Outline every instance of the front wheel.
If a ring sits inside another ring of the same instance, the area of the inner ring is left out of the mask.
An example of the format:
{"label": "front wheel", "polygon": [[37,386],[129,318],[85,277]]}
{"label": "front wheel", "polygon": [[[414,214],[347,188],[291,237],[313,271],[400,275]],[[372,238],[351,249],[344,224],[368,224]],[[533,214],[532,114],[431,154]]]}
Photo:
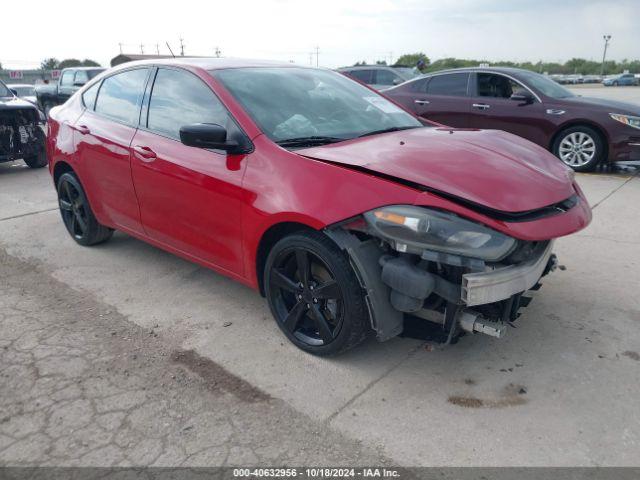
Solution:
{"label": "front wheel", "polygon": [[31,168],[41,168],[47,165],[47,159],[45,145],[45,141],[44,134],[40,128],[38,128],[35,135],[37,143],[34,154],[24,157],[23,159],[27,166]]}
{"label": "front wheel", "polygon": [[108,240],[113,234],[113,230],[100,224],[94,216],[83,188],[75,174],[69,172],[63,174],[58,181],[57,190],[60,210],[64,224],[72,238],[79,244],[85,246],[91,246]]}
{"label": "front wheel", "polygon": [[346,254],[321,232],[305,231],[285,237],[274,246],[267,259],[264,275],[265,291],[271,311],[279,327],[292,343],[304,351],[317,355],[331,355],[343,352],[361,343],[371,331],[368,314],[362,289]]}
{"label": "front wheel", "polygon": [[557,135],[552,148],[554,154],[565,164],[578,172],[591,171],[596,167],[598,163],[605,160],[605,145],[601,135],[590,127],[582,126],[576,126],[564,130]]}

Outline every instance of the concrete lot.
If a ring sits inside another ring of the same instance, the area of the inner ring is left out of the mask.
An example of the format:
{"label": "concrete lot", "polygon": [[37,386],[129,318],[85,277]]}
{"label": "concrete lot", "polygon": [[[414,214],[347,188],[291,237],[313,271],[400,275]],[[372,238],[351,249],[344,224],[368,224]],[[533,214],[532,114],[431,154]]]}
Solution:
{"label": "concrete lot", "polygon": [[32,171],[19,163],[0,165],[0,349],[0,465],[22,462],[57,464],[164,464],[341,463],[416,465],[547,466],[639,465],[640,439],[640,299],[636,291],[640,281],[640,178],[631,173],[577,175],[594,209],[594,222],[585,232],[557,241],[556,252],[567,269],[550,275],[513,330],[502,340],[470,335],[451,348],[434,350],[417,340],[397,338],[381,345],[373,341],[336,359],[320,359],[302,353],[287,342],[274,323],[264,300],[254,291],[118,232],[109,243],[93,248],[78,247],[68,236],[60,219],[52,185],[46,170]]}

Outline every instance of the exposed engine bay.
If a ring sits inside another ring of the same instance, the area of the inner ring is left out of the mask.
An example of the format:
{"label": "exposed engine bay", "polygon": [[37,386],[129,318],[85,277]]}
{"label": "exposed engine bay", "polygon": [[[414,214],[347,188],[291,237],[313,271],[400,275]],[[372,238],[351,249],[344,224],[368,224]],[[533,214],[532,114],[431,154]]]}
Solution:
{"label": "exposed engine bay", "polygon": [[372,326],[381,342],[401,334],[411,337],[411,326],[427,324],[428,340],[443,344],[455,343],[464,333],[481,333],[500,338],[518,317],[520,308],[528,305],[532,299],[524,294],[541,287],[540,279],[557,267],[557,260],[552,251],[553,241],[529,242],[518,240],[449,213],[415,206],[392,206],[379,209],[325,230],[348,253],[366,291]]}
{"label": "exposed engine bay", "polygon": [[22,158],[26,161],[31,160],[37,163],[39,157],[44,156],[44,134],[40,125],[40,121],[39,112],[34,108],[11,108],[9,109],[0,109],[0,161],[11,161]]}

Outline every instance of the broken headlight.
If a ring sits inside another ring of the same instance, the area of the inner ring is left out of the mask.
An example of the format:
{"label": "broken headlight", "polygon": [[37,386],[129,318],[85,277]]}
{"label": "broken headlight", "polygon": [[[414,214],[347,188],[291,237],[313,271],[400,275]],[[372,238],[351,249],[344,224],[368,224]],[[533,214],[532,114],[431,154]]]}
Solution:
{"label": "broken headlight", "polygon": [[370,211],[364,214],[372,234],[388,241],[399,252],[419,253],[423,250],[429,250],[492,261],[498,261],[510,253],[516,244],[516,240],[489,228],[462,218],[450,213],[414,206],[399,205],[384,207]]}

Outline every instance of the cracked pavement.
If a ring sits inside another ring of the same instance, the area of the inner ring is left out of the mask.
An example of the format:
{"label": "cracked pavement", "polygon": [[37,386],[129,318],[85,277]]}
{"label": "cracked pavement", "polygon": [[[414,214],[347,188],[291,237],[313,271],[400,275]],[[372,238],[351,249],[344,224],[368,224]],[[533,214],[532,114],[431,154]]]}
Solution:
{"label": "cracked pavement", "polygon": [[385,458],[377,451],[345,437],[314,421],[192,352],[181,352],[171,339],[133,324],[111,307],[50,277],[39,266],[14,258],[0,248],[0,277],[2,281],[0,306],[0,465],[111,466],[190,466],[347,464],[357,459],[364,464],[384,464]]}

